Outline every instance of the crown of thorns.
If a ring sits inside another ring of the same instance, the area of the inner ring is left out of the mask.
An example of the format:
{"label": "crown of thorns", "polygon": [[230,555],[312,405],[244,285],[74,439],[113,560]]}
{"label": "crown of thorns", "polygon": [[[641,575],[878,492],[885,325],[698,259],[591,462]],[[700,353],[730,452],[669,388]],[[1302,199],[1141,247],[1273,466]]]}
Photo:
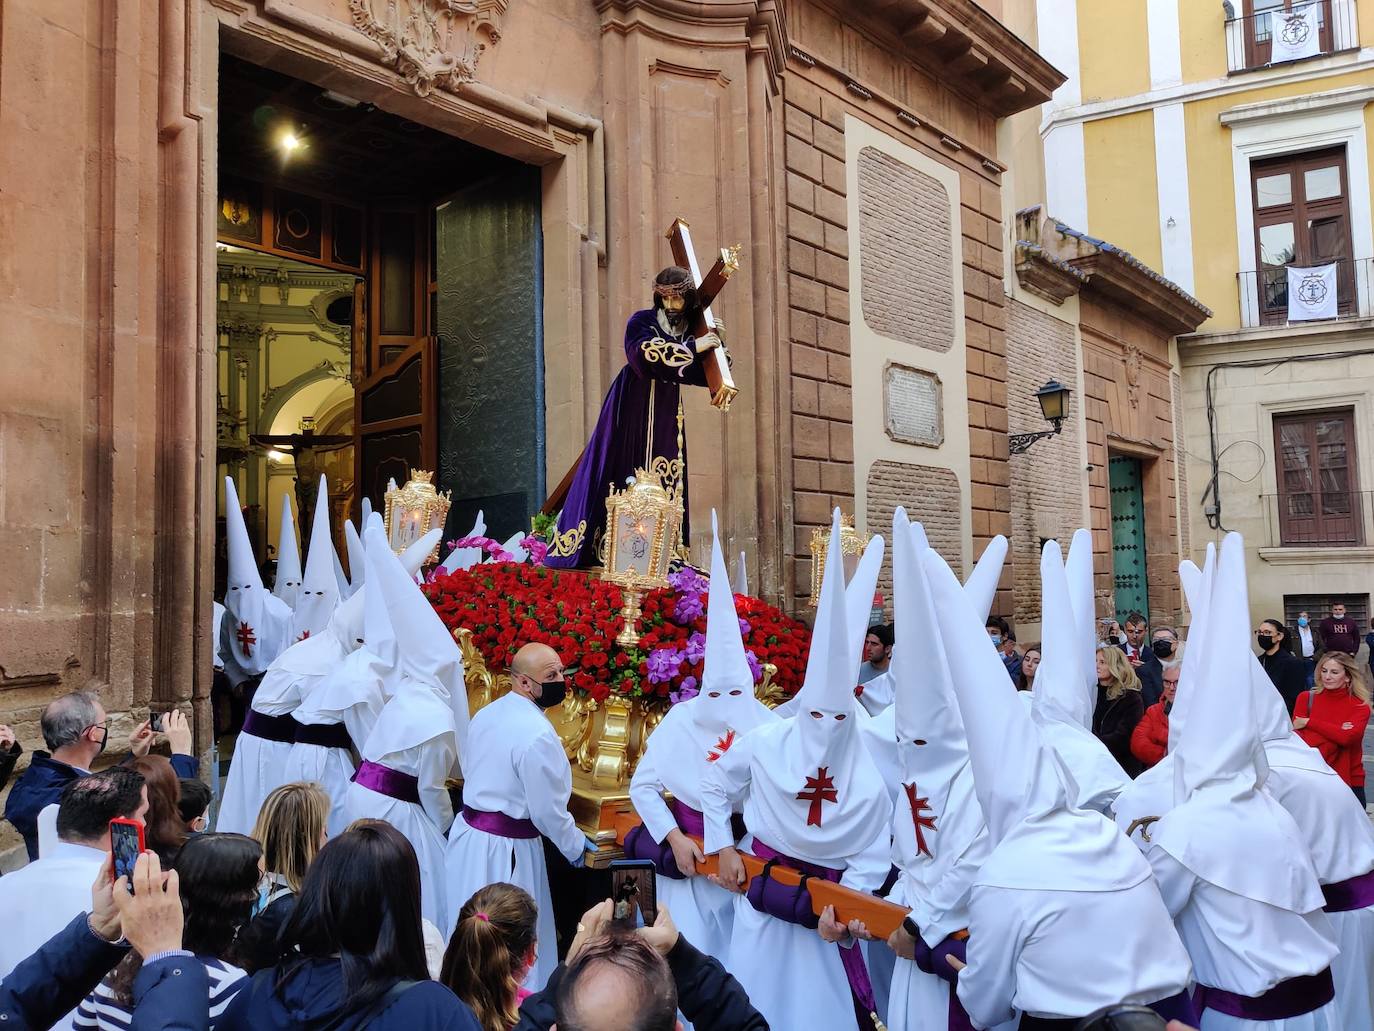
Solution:
{"label": "crown of thorns", "polygon": [[688,290],[693,288],[690,281],[683,281],[676,283],[656,283],[654,287],[654,292],[656,296],[663,297],[682,297]]}

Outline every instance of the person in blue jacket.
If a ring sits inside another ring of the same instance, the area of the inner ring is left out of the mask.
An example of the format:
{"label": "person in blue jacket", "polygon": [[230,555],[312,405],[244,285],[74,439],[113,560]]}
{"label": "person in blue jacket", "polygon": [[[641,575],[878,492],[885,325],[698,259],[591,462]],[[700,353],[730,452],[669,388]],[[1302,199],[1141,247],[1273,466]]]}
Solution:
{"label": "person in blue jacket", "polygon": [[204,1031],[208,1025],[208,976],[196,958],[181,949],[183,918],[175,872],[163,876],[156,854],[145,853],[137,860],[132,878],[111,882],[107,869],[102,869],[92,888],[92,912],[80,914],[0,982],[0,1026],[9,1031],[47,1028],[71,1010],[133,948],[147,958],[134,986],[136,1026],[143,1031]]}
{"label": "person in blue jacket", "polygon": [[[37,818],[40,812],[49,805],[58,802],[64,788],[73,781],[90,773],[93,763],[106,747],[110,721],[97,695],[89,690],[62,695],[45,706],[41,718],[41,730],[50,753],[40,750],[33,752],[28,769],[14,783],[5,807],[5,817],[23,836],[30,861],[38,858]],[[179,777],[196,777],[199,764],[191,753],[192,735],[185,715],[170,711],[164,718],[164,731],[172,751],[171,762]],[[129,737],[130,758],[147,754],[158,735],[145,720]]]}
{"label": "person in blue jacket", "polygon": [[373,1031],[482,1031],[471,1009],[444,986],[428,978],[421,921],[419,865],[412,845],[398,830],[383,821],[359,820],[323,847],[311,865],[294,908],[278,939],[285,960],[256,974],[216,1020],[216,1031],[285,1031],[289,1029],[352,1031],[365,1027]]}

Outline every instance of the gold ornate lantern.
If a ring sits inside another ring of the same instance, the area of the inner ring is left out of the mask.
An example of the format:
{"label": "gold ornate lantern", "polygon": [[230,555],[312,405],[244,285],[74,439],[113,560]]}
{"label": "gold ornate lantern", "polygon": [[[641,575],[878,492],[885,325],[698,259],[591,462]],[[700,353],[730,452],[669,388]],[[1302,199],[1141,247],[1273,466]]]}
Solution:
{"label": "gold ornate lantern", "polygon": [[[841,550],[846,585],[850,579],[871,537],[860,533],[854,528],[852,517],[841,513]],[[809,604],[813,609],[818,606],[831,533],[828,528],[814,528],[809,545],[812,561],[811,591]]]}
{"label": "gold ornate lantern", "polygon": [[607,516],[603,578],[622,587],[624,603],[621,613],[624,625],[616,642],[623,647],[632,647],[640,640],[636,628],[643,591],[666,586],[669,563],[677,549],[684,512],[681,496],[675,486],[665,489],[660,478],[642,468],[636,470],[635,479],[623,490],[611,489],[606,502]]}
{"label": "gold ornate lantern", "polygon": [[[451,503],[451,491],[440,494],[432,484],[433,472],[416,469],[403,487],[396,488],[393,480],[384,497],[384,524],[390,547],[398,556],[432,529],[444,526]],[[439,549],[437,542],[424,564],[431,564],[438,560]]]}

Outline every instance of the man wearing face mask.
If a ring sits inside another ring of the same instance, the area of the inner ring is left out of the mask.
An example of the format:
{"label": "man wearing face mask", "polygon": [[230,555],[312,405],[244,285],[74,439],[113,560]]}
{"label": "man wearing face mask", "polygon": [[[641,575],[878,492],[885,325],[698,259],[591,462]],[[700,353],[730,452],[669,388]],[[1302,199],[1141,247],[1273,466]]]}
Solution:
{"label": "man wearing face mask", "polygon": [[[96,759],[106,749],[110,721],[96,693],[90,690],[65,694],[47,704],[41,716],[40,727],[50,752],[36,750],[32,755],[29,767],[14,784],[5,807],[5,817],[24,838],[30,862],[38,858],[38,815],[47,806],[58,802],[64,789],[73,781],[89,775]],[[189,729],[183,719],[169,729],[173,767],[179,777],[196,777],[199,763],[190,753],[192,745]],[[130,758],[146,755],[157,737],[146,720],[129,737]]]}
{"label": "man wearing face mask", "polygon": [[[1133,661],[1133,667],[1141,684],[1142,699],[1147,709],[1161,699],[1164,663],[1175,657],[1179,649],[1177,632],[1172,627],[1162,626],[1154,629],[1150,636],[1151,642],[1149,648],[1137,648],[1137,659]],[[1140,628],[1142,641],[1144,628],[1143,623]],[[1128,625],[1127,634],[1133,629]]]}
{"label": "man wearing face mask", "polygon": [[452,927],[460,907],[479,889],[496,882],[514,883],[536,900],[538,955],[525,980],[526,989],[540,991],[557,964],[554,908],[541,836],[548,838],[571,865],[582,866],[585,850],[597,848],[579,829],[567,809],[572,787],[570,767],[560,741],[545,712],[562,702],[567,692],[563,661],[550,646],[530,642],[516,652],[510,668],[512,691],[481,709],[469,723],[464,758],[463,809],[452,822],[446,856],[447,895],[452,911],[446,927]]}

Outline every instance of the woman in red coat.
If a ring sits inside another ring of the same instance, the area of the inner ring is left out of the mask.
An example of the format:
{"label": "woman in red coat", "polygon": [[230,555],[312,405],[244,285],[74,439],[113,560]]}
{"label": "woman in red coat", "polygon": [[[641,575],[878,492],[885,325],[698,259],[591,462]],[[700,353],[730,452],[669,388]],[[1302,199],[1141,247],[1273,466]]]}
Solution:
{"label": "woman in red coat", "polygon": [[1371,713],[1370,688],[1354,658],[1345,652],[1330,651],[1323,656],[1316,672],[1314,688],[1298,695],[1293,714],[1293,727],[1308,744],[1318,749],[1327,763],[1352,789],[1361,804],[1365,804],[1365,775],[1362,759],[1362,741]]}
{"label": "woman in red coat", "polygon": [[1147,708],[1143,717],[1133,730],[1130,744],[1132,753],[1146,768],[1152,767],[1163,759],[1168,749],[1169,727],[1168,717],[1172,707],[1181,671],[1181,661],[1176,659],[1164,663],[1162,675],[1162,692],[1160,700]]}

